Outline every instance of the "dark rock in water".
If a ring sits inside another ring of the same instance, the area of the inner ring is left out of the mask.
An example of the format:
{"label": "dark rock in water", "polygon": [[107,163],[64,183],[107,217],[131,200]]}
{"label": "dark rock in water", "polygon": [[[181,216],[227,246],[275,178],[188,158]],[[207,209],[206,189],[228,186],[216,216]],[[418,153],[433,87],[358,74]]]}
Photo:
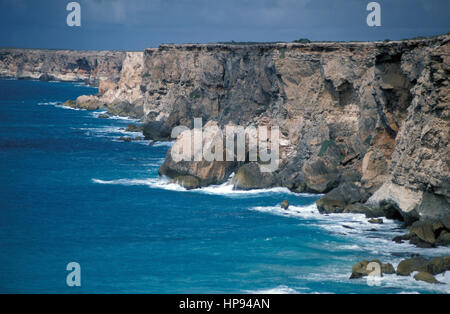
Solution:
{"label": "dark rock in water", "polygon": [[104,109],[105,105],[99,98],[93,95],[82,95],[77,98],[75,102],[76,102],[76,107],[84,109],[93,111],[94,110]]}
{"label": "dark rock in water", "polygon": [[380,219],[372,218],[368,220],[369,223],[374,224],[383,224],[383,219]]}
{"label": "dark rock in water", "polygon": [[273,173],[262,173],[259,166],[257,162],[252,162],[247,164],[242,165],[232,179],[232,183],[235,189],[244,190],[258,189],[267,188],[274,186],[276,182],[275,181]]}
{"label": "dark rock in water", "polygon": [[209,162],[204,160],[198,162],[182,161],[176,162],[171,157],[171,150],[169,150],[165,160],[159,170],[159,175],[163,176],[164,175],[173,178],[180,176],[192,175],[200,180],[201,187],[214,184],[222,184],[230,177],[231,173],[235,170],[236,164],[233,162],[222,161],[222,162],[213,161]]}
{"label": "dark rock in water", "polygon": [[414,279],[418,281],[423,281],[429,283],[435,284],[439,284],[440,282],[431,274],[427,272],[421,271],[414,275]]}
{"label": "dark rock in water", "polygon": [[109,117],[109,115],[105,114],[102,114],[98,115],[98,118],[104,119],[108,119]]}
{"label": "dark rock in water", "polygon": [[410,239],[410,236],[406,234],[406,235],[397,236],[392,239],[392,241],[396,242],[397,243],[404,243],[402,242]]}
{"label": "dark rock in water", "polygon": [[61,105],[73,108],[77,108],[76,102],[73,100],[68,100],[66,101]]}
{"label": "dark rock in water", "polygon": [[395,274],[395,269],[393,265],[389,263],[385,264],[383,264],[382,267],[382,272],[386,274]]}
{"label": "dark rock in water", "polygon": [[170,182],[175,183],[176,183],[182,186],[187,189],[187,190],[200,188],[200,182],[196,177],[192,176],[180,176],[175,178]]}
{"label": "dark rock in water", "polygon": [[125,137],[123,136],[119,138],[119,141],[128,142],[132,142],[132,138],[130,137]]}
{"label": "dark rock in water", "polygon": [[289,208],[290,204],[288,200],[283,200],[281,204],[281,207],[285,210],[287,210]]}
{"label": "dark rock in water", "polygon": [[145,137],[147,140],[162,141],[166,141],[171,139],[171,135],[172,129],[165,124],[164,122],[160,121],[149,121],[143,125],[143,133]]}
{"label": "dark rock in water", "polygon": [[143,104],[139,103],[132,104],[127,101],[116,101],[111,103],[107,105],[108,113],[112,115],[123,116],[124,116],[136,118],[141,118],[144,114],[143,108]]}
{"label": "dark rock in water", "polygon": [[143,131],[143,127],[140,125],[129,124],[126,129],[127,132],[141,132]]}
{"label": "dark rock in water", "polygon": [[378,260],[364,260],[355,264],[352,268],[352,273],[350,277],[350,279],[354,279],[361,278],[365,276],[367,276],[375,270],[374,267],[371,267],[370,263],[375,263],[379,265],[380,269],[380,275],[385,274],[394,274],[395,270],[392,264],[388,263],[384,264]]}
{"label": "dark rock in water", "polygon": [[323,197],[316,202],[318,209],[320,213],[342,213],[347,206],[355,203],[359,203],[365,200],[368,196],[365,191],[355,184],[351,183],[343,183],[338,187],[334,189],[328,193]]}
{"label": "dark rock in water", "polygon": [[414,258],[406,259],[400,262],[397,268],[397,275],[404,276],[409,276],[412,272],[417,271],[427,271],[428,269],[428,261],[424,258],[420,257],[416,257]]}
{"label": "dark rock in water", "polygon": [[345,225],[343,225],[344,228],[354,230],[352,229],[356,229],[355,228]]}
{"label": "dark rock in water", "polygon": [[436,241],[433,224],[429,222],[425,221],[417,221],[411,226],[409,230],[411,234],[416,235],[419,239],[432,245],[436,242]]}
{"label": "dark rock in water", "polygon": [[409,240],[410,244],[412,244],[420,248],[432,248],[436,246],[420,239],[417,235],[413,234],[409,234]]}
{"label": "dark rock in water", "polygon": [[[367,218],[368,217],[374,217],[373,214],[373,210],[372,208],[360,203],[353,203],[355,204],[350,204],[346,206],[343,212],[343,213],[360,214],[365,214]],[[378,216],[382,216],[382,212],[381,214]]]}
{"label": "dark rock in water", "polygon": [[436,241],[436,245],[441,246],[450,246],[450,233],[445,230],[442,230],[440,234]]}
{"label": "dark rock in water", "polygon": [[434,275],[442,273],[450,270],[450,256],[446,256],[444,257],[436,257],[431,260],[428,264],[427,267],[427,271],[430,273]]}

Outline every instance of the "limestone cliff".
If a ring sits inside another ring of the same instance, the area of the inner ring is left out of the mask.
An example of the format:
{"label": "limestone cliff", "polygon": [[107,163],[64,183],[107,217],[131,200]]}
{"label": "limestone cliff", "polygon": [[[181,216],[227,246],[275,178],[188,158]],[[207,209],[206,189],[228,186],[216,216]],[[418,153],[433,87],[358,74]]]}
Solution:
{"label": "limestone cliff", "polygon": [[[449,104],[448,99],[449,35],[437,38],[385,43],[333,43],[238,45],[163,45],[158,49],[145,50],[141,90],[143,94],[148,123],[144,129],[146,136],[155,139],[168,138],[173,127],[180,124],[192,127],[193,117],[202,117],[204,121],[214,120],[222,127],[230,123],[245,125],[256,124],[277,125],[288,142],[282,149],[280,169],[264,180],[252,180],[252,176],[261,178],[257,167],[246,167],[240,176],[245,182],[241,185],[237,182],[236,187],[249,188],[248,182],[259,182],[255,187],[282,185],[296,192],[309,192],[326,193],[334,190],[333,200],[318,202],[321,210],[334,212],[367,210],[362,204],[374,193],[367,204],[375,207],[389,204],[407,220],[426,216],[433,217],[450,214],[449,197]],[[190,175],[207,184],[223,182],[228,177],[214,175],[220,173],[238,172],[243,163],[199,162],[175,163],[169,154],[159,173],[173,177]],[[342,196],[350,190],[356,192],[351,195]]]}
{"label": "limestone cliff", "polygon": [[126,53],[117,51],[80,51],[58,50],[22,49],[4,48],[0,48],[0,77],[7,77],[21,79],[33,79],[67,81],[84,81],[96,85],[104,81],[117,82],[120,78],[123,60]]}
{"label": "limestone cliff", "polygon": [[[181,125],[193,128],[193,118],[200,118],[221,128],[231,124],[246,126],[252,125],[279,126],[283,143],[280,148],[281,163],[278,170],[272,173],[261,173],[259,164],[247,160],[232,162],[175,162],[169,153],[159,172],[181,182],[196,182],[199,186],[224,182],[232,171],[236,173],[233,183],[241,189],[284,186],[296,192],[328,193],[317,203],[322,212],[364,212],[373,215],[382,214],[403,219],[409,223],[420,218],[437,218],[450,216],[449,143],[449,35],[426,39],[383,43],[288,43],[243,45],[229,44],[211,44],[165,45],[139,53],[123,53],[117,62],[107,66],[113,79],[104,80],[99,87],[100,95],[81,96],[72,105],[91,109],[106,108],[112,113],[144,118],[144,136],[154,140],[169,140],[173,127]],[[57,76],[47,62],[35,62],[38,52],[31,53],[29,57],[2,52],[0,67],[2,75],[38,77],[38,73]],[[91,77],[91,72],[83,72],[83,66],[75,66],[80,58],[77,54],[61,68],[62,78],[68,73]],[[97,76],[105,71],[97,60],[97,67],[89,66]]]}

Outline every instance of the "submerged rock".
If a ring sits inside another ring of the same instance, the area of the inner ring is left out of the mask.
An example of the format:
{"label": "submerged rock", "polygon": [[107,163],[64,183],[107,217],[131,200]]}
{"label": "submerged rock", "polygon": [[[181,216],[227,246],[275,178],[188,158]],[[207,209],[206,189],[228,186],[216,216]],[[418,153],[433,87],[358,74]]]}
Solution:
{"label": "submerged rock", "polygon": [[368,220],[369,223],[374,224],[383,224],[383,219],[378,219],[372,218]]}

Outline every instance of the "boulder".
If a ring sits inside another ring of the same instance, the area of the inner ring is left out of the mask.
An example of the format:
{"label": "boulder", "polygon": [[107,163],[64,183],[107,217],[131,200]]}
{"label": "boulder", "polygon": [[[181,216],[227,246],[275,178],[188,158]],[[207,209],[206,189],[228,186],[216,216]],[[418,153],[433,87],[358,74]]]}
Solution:
{"label": "boulder", "polygon": [[109,117],[109,115],[105,114],[102,114],[98,115],[98,118],[104,119],[108,119]]}
{"label": "boulder", "polygon": [[343,213],[361,214],[370,215],[371,212],[372,214],[372,208],[360,203],[353,203],[355,204],[350,204],[345,207]]}
{"label": "boulder", "polygon": [[93,95],[82,95],[77,98],[75,102],[76,103],[76,107],[79,108],[89,110],[98,110],[102,108],[104,108],[104,103],[101,102],[98,97],[97,97]]}
{"label": "boulder", "polygon": [[433,223],[425,221],[417,221],[409,228],[410,234],[416,235],[419,239],[433,245],[436,241]]}
{"label": "boulder", "polygon": [[442,273],[450,270],[450,256],[446,256],[444,257],[436,257],[431,260],[428,264],[427,267],[427,271],[430,273],[434,275]]}
{"label": "boulder", "polygon": [[180,176],[175,178],[170,182],[175,183],[176,183],[182,186],[188,190],[200,188],[200,182],[196,177],[192,176]]}
{"label": "boulder", "polygon": [[143,127],[140,125],[129,124],[126,129],[127,132],[141,132],[143,131]]}
{"label": "boulder", "polygon": [[442,230],[440,234],[436,241],[436,245],[441,246],[450,246],[450,233],[445,230]]}
{"label": "boulder", "polygon": [[326,193],[339,185],[339,179],[340,175],[338,170],[333,161],[322,157],[316,157],[318,158],[313,158],[305,164],[302,170],[306,180],[305,182],[307,187],[307,190],[316,193]]}
{"label": "boulder", "polygon": [[350,205],[355,203],[359,203],[365,199],[366,199],[366,192],[354,183],[349,183],[347,182],[340,185],[328,193],[316,202],[318,209],[320,213],[342,213]]}
{"label": "boulder", "polygon": [[285,210],[287,210],[289,208],[290,204],[288,200],[286,199],[287,200],[283,200],[281,204],[281,207]]}
{"label": "boulder", "polygon": [[431,274],[427,272],[421,271],[414,275],[414,279],[418,281],[423,281],[429,283],[435,284],[439,284],[440,282]]}
{"label": "boulder", "polygon": [[410,236],[408,234],[404,234],[406,235],[397,236],[392,239],[392,241],[396,242],[397,243],[404,243],[402,242],[410,239]]}
{"label": "boulder", "polygon": [[372,272],[375,270],[371,268],[369,266],[370,263],[375,263],[379,264],[381,272],[381,276],[383,274],[391,274],[395,273],[395,270],[392,264],[386,263],[388,264],[384,264],[378,260],[364,260],[355,264],[352,268],[352,273],[350,277],[350,279],[354,279],[361,278],[365,276],[367,276]]}
{"label": "boulder", "polygon": [[143,133],[145,137],[147,140],[162,141],[166,141],[171,139],[171,135],[172,129],[166,125],[163,121],[149,121],[143,125]]}
{"label": "boulder", "polygon": [[389,263],[385,264],[382,264],[382,272],[385,274],[395,274],[395,269],[393,265]]}
{"label": "boulder", "polygon": [[369,223],[374,224],[383,224],[383,219],[377,218],[379,219],[375,218],[372,218],[368,220]]}
{"label": "boulder", "polygon": [[415,258],[406,259],[400,262],[398,266],[397,267],[397,275],[404,276],[409,276],[412,272],[417,271],[427,271],[428,267],[428,262],[425,258],[419,257],[413,257]]}
{"label": "boulder", "polygon": [[[168,152],[165,160],[159,170],[159,174],[174,178],[188,175],[193,176],[200,180],[201,187],[216,184],[221,184],[228,180],[231,174],[235,171],[239,164],[237,161],[225,161],[226,156],[218,155],[223,161],[216,161],[220,158],[214,158],[210,161],[206,160],[201,150],[194,152],[195,146],[189,143],[194,143],[195,139],[193,130],[187,130],[180,134],[175,142]],[[215,151],[216,148],[224,147],[224,143],[219,129],[212,127],[218,124],[210,120],[203,128],[210,128],[208,132],[204,132],[202,138],[202,144],[203,152],[208,151]],[[222,151],[218,150],[217,154],[226,154]],[[144,134],[146,129],[144,125]]]}
{"label": "boulder", "polygon": [[259,164],[255,162],[252,162],[247,164],[242,165],[232,179],[232,183],[235,189],[242,190],[246,190],[268,188],[274,186],[276,182],[273,173],[265,173],[261,172]]}
{"label": "boulder", "polygon": [[419,238],[417,235],[409,233],[411,234],[407,235],[409,236],[409,240],[410,244],[412,244],[420,248],[431,248],[436,246]]}

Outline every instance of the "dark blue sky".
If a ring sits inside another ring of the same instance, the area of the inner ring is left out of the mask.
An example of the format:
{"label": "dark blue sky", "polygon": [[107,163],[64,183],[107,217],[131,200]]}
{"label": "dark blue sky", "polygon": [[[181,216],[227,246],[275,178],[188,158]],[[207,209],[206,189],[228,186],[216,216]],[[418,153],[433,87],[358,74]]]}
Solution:
{"label": "dark blue sky", "polygon": [[369,28],[366,23],[367,12],[366,7],[371,0],[79,0],[82,12],[82,27],[67,27],[66,22],[67,13],[66,6],[71,0],[0,0],[0,25],[1,31],[0,46],[38,48],[101,49],[141,50],[147,47],[155,47],[162,43],[181,43],[229,41],[290,41],[300,38],[308,38],[312,40],[368,40],[399,39],[417,36],[442,34],[450,31],[450,0],[379,0],[382,10],[382,27]]}

